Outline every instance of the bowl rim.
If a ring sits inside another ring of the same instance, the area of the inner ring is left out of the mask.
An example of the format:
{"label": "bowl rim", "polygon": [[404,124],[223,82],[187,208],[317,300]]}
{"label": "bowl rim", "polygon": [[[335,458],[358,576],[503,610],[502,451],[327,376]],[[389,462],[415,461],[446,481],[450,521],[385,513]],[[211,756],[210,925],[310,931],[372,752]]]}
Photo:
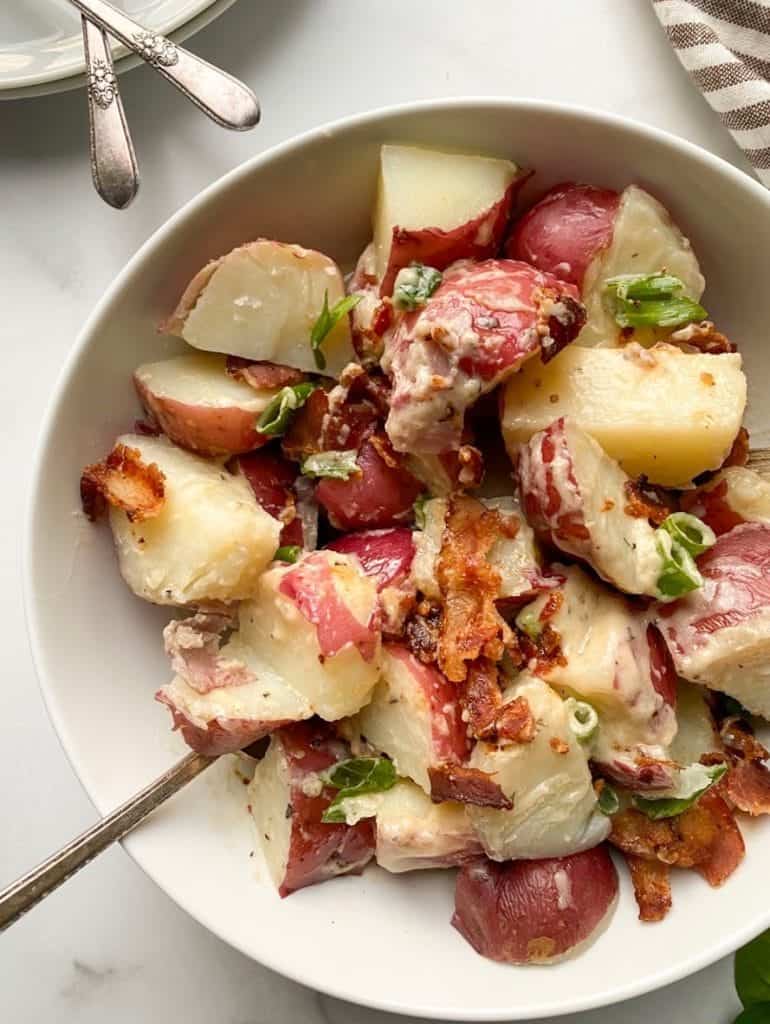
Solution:
{"label": "bowl rim", "polygon": [[[37,495],[41,487],[46,451],[52,436],[57,409],[106,313],[148,254],[175,232],[180,223],[217,198],[235,182],[256,173],[262,166],[335,132],[416,112],[454,110],[460,112],[481,107],[500,109],[513,115],[522,111],[550,116],[569,115],[603,127],[618,129],[645,142],[656,142],[713,168],[766,207],[770,215],[770,192],[748,173],[690,141],[634,119],[582,105],[535,99],[480,95],[466,95],[457,97],[419,100],[384,106],[338,118],[296,135],[246,160],[213,182],[181,206],[145,240],[113,280],[84,323],[56,379],[37,436],[29,480],[21,559],[23,604],[32,659],[44,705],[66,757],[88,797],[101,815],[113,808],[101,807],[85,783],[87,773],[54,696],[53,673],[47,672],[32,572],[34,540],[37,530]],[[418,1007],[383,996],[354,997],[332,977],[313,980],[312,989],[335,998],[390,1013],[453,1021],[503,1021],[540,1019],[587,1011],[633,999],[681,980],[734,952],[770,925],[770,905],[738,931],[711,941],[708,946],[671,966],[631,982],[568,1002],[563,999],[540,1004],[535,1010],[505,1006],[460,1012],[444,1005]],[[129,835],[120,843],[147,876],[184,911],[224,942],[249,958],[257,959],[245,944],[232,940],[205,914],[194,912],[169,893],[135,847],[135,837]],[[261,952],[258,963],[303,986],[309,984],[301,968],[267,951]]]}

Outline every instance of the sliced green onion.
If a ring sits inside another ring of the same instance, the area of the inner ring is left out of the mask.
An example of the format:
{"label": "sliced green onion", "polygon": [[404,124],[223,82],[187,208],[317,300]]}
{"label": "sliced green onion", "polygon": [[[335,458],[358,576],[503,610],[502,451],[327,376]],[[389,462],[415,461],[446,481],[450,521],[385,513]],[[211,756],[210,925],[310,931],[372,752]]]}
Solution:
{"label": "sliced green onion", "polygon": [[283,387],[273,398],[267,406],[257,421],[257,430],[261,433],[268,436],[279,436],[285,433],[295,412],[304,405],[308,397],[319,385],[314,382],[303,382],[298,384]]}
{"label": "sliced green onion", "polygon": [[710,527],[695,516],[682,512],[670,514],[663,522],[660,528],[667,531],[671,535],[672,539],[688,552],[691,556],[696,557],[716,543],[716,535]]}
{"label": "sliced green onion", "polygon": [[696,565],[694,560],[687,550],[674,540],[668,531],[658,530],[656,534],[657,548],[661,557],[662,567],[657,582],[658,598],[663,601],[674,600],[702,586],[703,578]]}
{"label": "sliced green onion", "polygon": [[636,275],[630,274],[613,277],[606,280],[605,289],[612,305],[614,318],[621,327],[676,327],[704,319],[708,316],[705,309],[685,294],[685,284],[678,278],[670,274],[660,273]]}
{"label": "sliced green onion", "polygon": [[394,306],[398,309],[406,311],[412,311],[425,304],[441,283],[442,279],[442,273],[434,268],[414,261],[410,266],[400,270],[395,280],[393,296]]}
{"label": "sliced green onion", "polygon": [[357,462],[357,452],[354,450],[321,452],[311,455],[304,459],[301,464],[301,472],[303,476],[318,478],[330,478],[348,480],[351,476],[361,474]]}
{"label": "sliced green onion", "polygon": [[617,813],[620,808],[620,801],[617,793],[613,787],[604,782],[598,796],[597,805],[599,811],[607,816],[611,816]]}
{"label": "sliced green onion", "polygon": [[310,340],[316,366],[321,370],[326,369],[326,360],[321,347],[327,336],[341,319],[361,301],[362,295],[353,295],[342,298],[330,309],[328,303],[328,289],[324,293],[324,300],[322,309],[311,330]]}
{"label": "sliced green onion", "polygon": [[338,794],[323,814],[322,819],[323,823],[338,823],[347,821],[343,801],[365,794],[383,792],[393,787],[398,779],[393,763],[389,759],[382,757],[360,757],[339,762],[325,773],[324,780],[327,784],[339,790]]}
{"label": "sliced green onion", "polygon": [[728,766],[724,763],[708,766],[695,763],[679,772],[677,784],[669,791],[654,798],[634,796],[635,807],[653,820],[678,816],[693,806],[702,795],[724,776]]}
{"label": "sliced green onion", "polygon": [[573,733],[580,743],[587,743],[593,738],[599,726],[599,720],[597,712],[589,703],[570,697],[564,703],[569,725]]}
{"label": "sliced green onion", "polygon": [[416,500],[413,505],[415,525],[421,530],[425,530],[426,526],[426,516],[425,507],[427,502],[431,500],[431,495],[427,492],[423,492]]}
{"label": "sliced green onion", "polygon": [[518,629],[523,632],[533,640],[536,640],[542,631],[542,624],[539,617],[539,611],[531,606],[527,606],[519,612],[515,620],[515,624]]}
{"label": "sliced green onion", "polygon": [[279,547],[274,554],[274,560],[290,563],[295,563],[301,555],[303,549],[297,545],[289,545]]}

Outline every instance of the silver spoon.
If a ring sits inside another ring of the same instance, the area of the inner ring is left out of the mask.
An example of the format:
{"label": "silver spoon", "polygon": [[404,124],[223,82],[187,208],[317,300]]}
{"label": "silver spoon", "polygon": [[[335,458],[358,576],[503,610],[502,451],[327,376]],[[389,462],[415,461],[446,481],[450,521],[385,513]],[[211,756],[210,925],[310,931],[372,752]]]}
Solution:
{"label": "silver spoon", "polygon": [[237,130],[248,130],[258,123],[260,116],[259,105],[252,91],[238,80],[160,35],[148,31],[105,0],[69,0],[80,12],[143,59],[180,90],[205,113],[221,126]]}
{"label": "silver spoon", "polygon": [[90,127],[90,152],[92,176],[96,190],[108,204],[118,209],[127,207],[136,194],[139,182],[135,153],[128,129],[112,61],[109,43],[105,32],[82,16],[82,27],[87,73],[87,89]]}
{"label": "silver spoon", "polygon": [[0,892],[0,931],[10,926],[102,851],[128,833],[152,811],[217,760],[217,757],[190,753],[155,781],[35,868],[12,883]]}

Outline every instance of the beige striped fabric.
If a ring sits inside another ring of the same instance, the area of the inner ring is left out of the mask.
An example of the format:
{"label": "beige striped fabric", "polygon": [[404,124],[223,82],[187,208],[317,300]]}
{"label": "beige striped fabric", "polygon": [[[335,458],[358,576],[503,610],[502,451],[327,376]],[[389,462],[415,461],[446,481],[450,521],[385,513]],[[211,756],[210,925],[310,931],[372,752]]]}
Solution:
{"label": "beige striped fabric", "polygon": [[759,179],[770,188],[770,0],[653,0],[655,10],[680,60],[752,164]]}

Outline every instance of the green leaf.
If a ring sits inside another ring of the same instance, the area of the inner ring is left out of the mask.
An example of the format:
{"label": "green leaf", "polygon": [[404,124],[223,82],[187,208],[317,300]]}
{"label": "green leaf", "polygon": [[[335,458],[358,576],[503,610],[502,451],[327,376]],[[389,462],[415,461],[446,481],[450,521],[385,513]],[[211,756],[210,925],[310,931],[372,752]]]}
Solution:
{"label": "green leaf", "polygon": [[274,560],[290,563],[295,563],[301,554],[303,549],[298,545],[289,545],[285,546],[282,546],[277,549],[274,556]]}
{"label": "green leaf", "polygon": [[722,778],[727,770],[726,763],[707,766],[695,763],[679,772],[679,781],[675,790],[659,797],[653,798],[634,796],[635,807],[652,820],[656,820],[678,816],[695,804],[701,795]]}
{"label": "green leaf", "polygon": [[662,522],[660,529],[667,531],[676,542],[694,558],[701,554],[716,543],[716,536],[711,528],[695,516],[682,512],[677,512],[670,515]]}
{"label": "green leaf", "polygon": [[310,341],[316,365],[320,370],[326,369],[326,360],[321,348],[324,341],[328,335],[340,320],[361,301],[362,295],[353,295],[342,298],[330,309],[328,303],[328,290],[325,289],[323,307],[311,330]]}
{"label": "green leaf", "polygon": [[285,433],[295,412],[304,405],[308,397],[319,385],[314,382],[302,382],[302,383],[283,387],[273,398],[267,406],[257,421],[257,430],[261,433],[268,436],[279,436]]}
{"label": "green leaf", "polygon": [[425,304],[441,283],[442,279],[442,273],[434,268],[414,261],[410,266],[402,269],[397,275],[394,286],[393,299],[394,306],[398,309],[406,311],[412,311]]}
{"label": "green leaf", "polygon": [[657,547],[661,558],[661,572],[657,581],[658,598],[664,601],[674,600],[700,587],[703,583],[703,578],[689,552],[676,541],[674,541],[670,533],[661,529],[656,532]]}
{"label": "green leaf", "polygon": [[571,730],[580,743],[588,743],[594,736],[599,726],[599,720],[597,712],[589,703],[571,697],[564,700],[564,706],[568,716],[568,722]]}
{"label": "green leaf", "polygon": [[365,794],[383,792],[393,787],[397,780],[397,776],[393,763],[385,757],[360,757],[339,762],[326,772],[325,781],[340,791],[323,814],[322,821],[326,823],[339,823],[345,821],[344,800]]}
{"label": "green leaf", "polygon": [[[744,1006],[748,1008],[765,1003],[765,1012],[770,1014],[770,929],[740,949],[735,956],[734,973],[736,991]],[[756,1020],[766,1020],[762,1016]],[[770,1015],[766,1019],[770,1022]]]}
{"label": "green leaf", "polygon": [[349,479],[353,474],[358,475],[360,471],[357,462],[357,453],[354,449],[346,451],[334,451],[322,452],[311,455],[304,459],[301,464],[301,473],[305,476],[316,478],[331,478],[345,480]]}
{"label": "green leaf", "polygon": [[599,810],[607,816],[611,816],[617,813],[620,808],[620,801],[617,793],[614,788],[605,782],[600,791],[597,804]]}
{"label": "green leaf", "polygon": [[428,492],[424,492],[416,499],[413,505],[415,525],[421,530],[426,529],[426,522],[425,505],[431,500],[431,496]]}
{"label": "green leaf", "polygon": [[744,1010],[735,1020],[734,1024],[770,1024],[770,1002],[752,1004],[748,1009]]}
{"label": "green leaf", "polygon": [[705,309],[686,295],[684,282],[672,275],[660,272],[646,275],[621,275],[608,279],[605,283],[605,289],[612,305],[614,318],[621,327],[676,327],[704,319],[708,316]]}

